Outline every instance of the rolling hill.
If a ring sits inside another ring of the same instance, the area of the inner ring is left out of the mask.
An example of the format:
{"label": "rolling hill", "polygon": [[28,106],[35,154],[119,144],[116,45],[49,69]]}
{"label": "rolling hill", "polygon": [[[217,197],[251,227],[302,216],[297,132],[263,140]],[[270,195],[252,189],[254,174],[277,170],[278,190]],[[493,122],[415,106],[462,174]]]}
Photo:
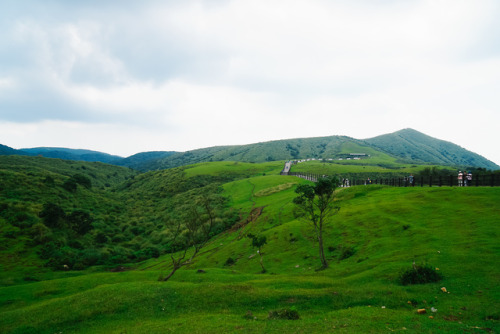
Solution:
{"label": "rolling hill", "polygon": [[82,149],[73,149],[54,147],[39,147],[35,148],[25,148],[20,150],[28,155],[37,156],[41,156],[49,158],[55,158],[67,160],[111,163],[114,161],[124,159],[121,157],[117,156],[95,151]]}
{"label": "rolling hill", "polygon": [[500,167],[494,163],[475,153],[469,151],[453,143],[441,140],[431,137],[412,129],[404,129],[393,133],[379,136],[364,140],[366,142],[382,151],[406,160],[415,162],[454,166],[472,166],[495,170],[500,169]]}
{"label": "rolling hill", "polygon": [[393,133],[363,140],[356,139],[344,136],[334,136],[310,138],[303,138],[280,140],[243,145],[221,146],[198,149],[185,152],[162,151],[152,152],[142,152],[126,158],[119,157],[94,151],[57,148],[38,148],[15,150],[5,146],[0,147],[0,155],[9,154],[40,155],[46,157],[84,161],[98,161],[131,168],[141,171],[159,170],[178,167],[202,162],[221,161],[235,161],[257,163],[269,161],[277,161],[313,158],[318,159],[337,159],[349,157],[350,154],[362,154],[364,164],[370,165],[389,166],[402,163],[413,164],[443,165],[463,168],[470,167],[498,170],[500,166],[477,154],[469,151],[455,144],[431,137],[412,129],[404,129]]}
{"label": "rolling hill", "polygon": [[400,131],[365,140],[360,140],[344,136],[336,136],[309,138],[280,140],[245,145],[212,147],[174,154],[155,160],[151,160],[141,166],[144,170],[156,170],[209,161],[238,161],[258,163],[268,161],[291,160],[312,158],[321,159],[335,159],[347,157],[351,154],[359,153],[364,154],[363,164],[373,165],[388,166],[399,163],[433,164],[460,167],[472,167],[496,170],[500,167],[494,163],[475,153],[469,151],[455,144],[431,137],[412,129],[405,129]]}

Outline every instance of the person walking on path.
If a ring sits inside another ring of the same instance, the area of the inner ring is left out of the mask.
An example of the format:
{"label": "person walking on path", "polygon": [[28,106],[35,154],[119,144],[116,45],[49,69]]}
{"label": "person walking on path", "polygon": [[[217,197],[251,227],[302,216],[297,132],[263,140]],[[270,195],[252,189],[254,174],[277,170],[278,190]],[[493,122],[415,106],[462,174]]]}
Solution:
{"label": "person walking on path", "polygon": [[458,186],[461,187],[463,186],[463,175],[462,171],[459,171],[458,176]]}

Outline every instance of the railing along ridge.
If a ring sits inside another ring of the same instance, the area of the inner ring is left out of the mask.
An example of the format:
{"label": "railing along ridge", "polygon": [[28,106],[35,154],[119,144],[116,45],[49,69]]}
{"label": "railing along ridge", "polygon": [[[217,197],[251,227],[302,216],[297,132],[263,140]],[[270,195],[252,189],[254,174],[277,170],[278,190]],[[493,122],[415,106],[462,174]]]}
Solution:
{"label": "railing along ridge", "polygon": [[[500,186],[500,174],[489,173],[476,175],[470,180],[463,179],[460,181],[457,175],[437,176],[414,176],[413,179],[410,177],[376,178],[344,177],[338,174],[340,186],[370,185],[372,184],[385,185],[399,187],[429,186],[430,187],[436,186],[440,187],[443,186],[458,187],[462,186],[467,187],[473,187],[486,186],[493,187]],[[329,175],[324,175],[311,173],[291,172],[282,171],[280,175],[286,175],[299,177],[316,183],[318,179],[324,177],[329,177]]]}

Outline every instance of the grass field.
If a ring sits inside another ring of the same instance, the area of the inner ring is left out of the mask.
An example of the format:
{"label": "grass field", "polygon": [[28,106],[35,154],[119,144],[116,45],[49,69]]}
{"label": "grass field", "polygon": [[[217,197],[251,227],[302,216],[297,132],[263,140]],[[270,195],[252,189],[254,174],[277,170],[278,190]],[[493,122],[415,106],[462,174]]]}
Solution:
{"label": "grass field", "polygon": [[[146,261],[121,272],[110,272],[101,268],[55,273],[50,280],[46,273],[39,276],[34,268],[25,283],[0,287],[0,332],[13,333],[307,333],[385,333],[390,332],[441,333],[497,333],[500,329],[500,273],[499,258],[500,188],[393,188],[373,185],[340,189],[336,197],[341,211],[330,219],[325,238],[330,269],[316,272],[320,264],[311,226],[294,217],[292,201],[296,184],[307,181],[297,178],[277,175],[282,165],[265,165],[240,164],[238,168],[252,171],[253,176],[223,184],[224,194],[231,197],[231,206],[241,213],[243,224],[214,238],[191,265],[180,270],[167,282],[159,282],[158,278],[169,271],[170,260],[168,255]],[[418,264],[427,263],[443,274],[444,279],[438,283],[404,286],[397,282],[400,273],[412,266],[413,260]],[[267,274],[260,274],[259,258],[246,233],[266,235],[268,243],[262,248]],[[269,312],[284,308],[296,310],[301,317],[297,320],[268,319]],[[192,176],[209,173],[199,167],[185,171]],[[221,163],[216,169],[210,163],[207,167],[215,174],[228,163]],[[340,260],[342,249],[352,249],[351,256]],[[26,275],[26,272],[12,270],[12,275]],[[426,309],[426,315],[417,314],[417,309]],[[227,259],[232,258],[234,263],[227,266]]]}

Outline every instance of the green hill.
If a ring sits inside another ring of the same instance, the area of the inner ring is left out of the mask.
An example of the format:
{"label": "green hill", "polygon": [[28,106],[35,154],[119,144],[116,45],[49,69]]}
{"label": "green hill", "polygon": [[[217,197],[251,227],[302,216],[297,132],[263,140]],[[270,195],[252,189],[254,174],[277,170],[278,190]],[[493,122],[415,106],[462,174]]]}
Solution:
{"label": "green hill", "polygon": [[371,160],[365,163],[377,164],[394,163],[396,159],[390,155],[379,150],[361,141],[351,138],[343,136],[333,136],[313,138],[280,140],[247,145],[233,146],[224,146],[207,148],[190,151],[183,153],[178,153],[152,162],[146,167],[150,170],[157,170],[202,162],[219,161],[236,161],[258,163],[269,161],[276,161],[313,158],[322,159],[346,158],[352,153],[362,153]]}
{"label": "green hill", "polygon": [[[4,146],[0,146],[0,155],[14,154],[31,155],[81,161],[98,161],[131,168],[144,172],[148,171],[179,167],[203,162],[224,161],[234,161],[258,163],[269,161],[296,160],[304,159],[349,160],[349,164],[353,163],[386,167],[391,167],[407,164],[443,165],[462,168],[481,168],[493,170],[499,170],[500,166],[475,153],[466,150],[457,145],[428,136],[412,129],[404,129],[391,134],[382,135],[371,139],[360,140],[344,136],[336,136],[279,140],[245,145],[221,146],[205,148],[183,152],[164,151],[139,153],[127,158],[122,158],[104,153],[94,151],[59,148],[38,148],[18,150],[14,150]],[[361,158],[363,162],[355,162],[352,158]]]}
{"label": "green hill", "polygon": [[404,129],[393,133],[384,135],[364,140],[369,144],[387,153],[415,163],[426,163],[455,166],[472,167],[477,167],[495,170],[500,169],[500,167],[494,163],[475,153],[469,151],[455,144],[431,137],[412,129]]}
{"label": "green hill", "polygon": [[108,154],[100,152],[82,149],[70,149],[66,148],[46,147],[40,147],[36,148],[27,148],[19,150],[28,154],[26,155],[38,156],[42,156],[48,158],[55,158],[69,160],[81,161],[98,162],[111,163],[114,161],[123,159],[121,157]]}
{"label": "green hill", "polygon": [[7,146],[3,145],[0,144],[0,155],[22,155],[22,152],[19,151]]}
{"label": "green hill", "polygon": [[[237,161],[258,163],[268,161],[311,159],[350,159],[349,164],[378,165],[384,167],[392,167],[404,164],[416,164],[443,165],[463,168],[468,167],[482,168],[496,170],[500,167],[492,162],[477,154],[466,150],[454,144],[431,137],[411,129],[405,129],[400,131],[365,140],[360,140],[344,136],[336,136],[292,139],[272,141],[246,145],[210,147],[186,152],[180,152],[156,159],[149,159],[140,164],[140,170],[157,170],[182,166],[201,162],[220,161]],[[360,157],[362,161],[355,162],[352,157]]]}

